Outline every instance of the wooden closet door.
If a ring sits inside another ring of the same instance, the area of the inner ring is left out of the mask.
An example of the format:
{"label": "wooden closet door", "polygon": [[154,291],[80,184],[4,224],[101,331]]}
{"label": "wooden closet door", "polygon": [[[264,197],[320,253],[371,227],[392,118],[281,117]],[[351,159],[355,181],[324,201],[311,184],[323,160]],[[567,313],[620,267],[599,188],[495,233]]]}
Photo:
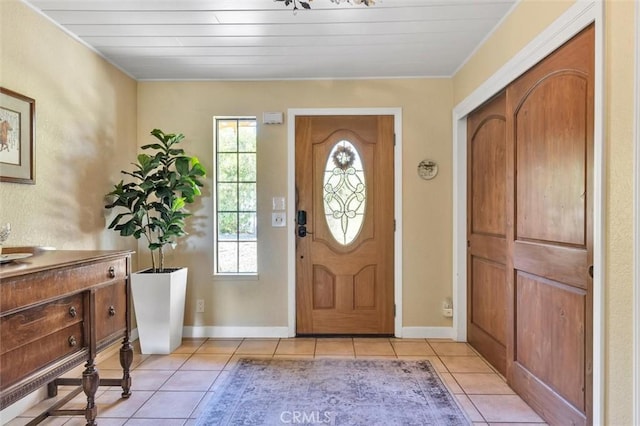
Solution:
{"label": "wooden closet door", "polygon": [[505,93],[501,94],[470,114],[467,121],[468,145],[468,218],[467,233],[468,239],[467,262],[467,322],[468,342],[494,366],[502,375],[506,374],[507,290],[506,285],[506,235],[507,231],[506,190],[506,142]]}
{"label": "wooden closet door", "polygon": [[591,424],[592,394],[592,269],[593,144],[594,31],[591,25],[509,86],[507,92],[507,172],[508,210],[513,212],[513,220],[508,224],[507,297],[510,317],[507,341],[507,375],[510,385],[551,424]]}

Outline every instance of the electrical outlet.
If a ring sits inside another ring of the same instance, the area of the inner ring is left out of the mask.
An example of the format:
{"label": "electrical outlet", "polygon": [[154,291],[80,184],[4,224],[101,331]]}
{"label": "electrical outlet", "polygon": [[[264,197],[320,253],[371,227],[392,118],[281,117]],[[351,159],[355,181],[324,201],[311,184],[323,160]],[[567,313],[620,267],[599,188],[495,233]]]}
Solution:
{"label": "electrical outlet", "polygon": [[273,212],[272,215],[272,227],[285,227],[286,225],[286,212]]}
{"label": "electrical outlet", "polygon": [[443,301],[442,310],[442,314],[444,317],[451,318],[453,317],[453,305],[451,299],[446,299]]}
{"label": "electrical outlet", "polygon": [[196,313],[203,313],[205,310],[205,303],[204,299],[197,299],[196,309]]}

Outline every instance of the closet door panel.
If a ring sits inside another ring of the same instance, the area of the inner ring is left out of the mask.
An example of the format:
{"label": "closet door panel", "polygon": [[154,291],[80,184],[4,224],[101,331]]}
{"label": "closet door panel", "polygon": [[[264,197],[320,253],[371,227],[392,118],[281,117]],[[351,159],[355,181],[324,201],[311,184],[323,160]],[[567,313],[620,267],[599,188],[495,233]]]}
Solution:
{"label": "closet door panel", "polygon": [[587,424],[591,423],[592,367],[592,280],[588,272],[592,264],[593,156],[593,57],[594,35],[593,27],[589,27],[507,87],[507,120],[508,166],[507,192],[514,197],[506,201],[513,217],[507,232],[507,275],[509,326],[507,337],[507,377],[511,386],[551,424]]}
{"label": "closet door panel", "polygon": [[471,114],[468,119],[468,186],[469,190],[468,201],[468,313],[468,341],[501,373],[506,374],[507,296],[506,289],[506,248],[507,214],[505,206],[506,196],[506,162],[505,95],[501,94]]}

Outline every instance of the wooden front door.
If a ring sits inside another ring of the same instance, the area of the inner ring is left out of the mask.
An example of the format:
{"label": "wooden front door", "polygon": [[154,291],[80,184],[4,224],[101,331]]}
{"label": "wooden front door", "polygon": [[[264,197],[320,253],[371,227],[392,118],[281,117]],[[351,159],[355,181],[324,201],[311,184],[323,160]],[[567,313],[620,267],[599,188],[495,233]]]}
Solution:
{"label": "wooden front door", "polygon": [[590,274],[593,256],[593,150],[594,30],[592,26],[579,34],[513,83],[507,89],[507,140],[513,141],[507,147],[507,177],[508,211],[514,212],[508,228],[507,286],[510,290],[508,301],[510,316],[507,349],[507,377],[512,387],[551,424],[591,424],[592,386],[592,281]]}
{"label": "wooden front door", "polygon": [[467,123],[468,141],[468,219],[467,233],[468,239],[467,269],[468,283],[467,324],[468,342],[472,345],[502,374],[506,375],[507,296],[506,275],[507,242],[506,176],[506,137],[505,94],[502,93],[469,115]]}
{"label": "wooden front door", "polygon": [[296,189],[296,310],[297,334],[392,334],[394,330],[394,195],[394,116],[297,116],[295,126]]}

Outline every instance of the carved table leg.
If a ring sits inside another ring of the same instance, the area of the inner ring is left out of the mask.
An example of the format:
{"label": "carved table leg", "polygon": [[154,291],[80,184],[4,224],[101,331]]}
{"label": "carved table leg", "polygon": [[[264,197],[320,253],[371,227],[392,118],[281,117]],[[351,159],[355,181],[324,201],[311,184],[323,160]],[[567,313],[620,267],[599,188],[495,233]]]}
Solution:
{"label": "carved table leg", "polygon": [[133,348],[127,336],[124,340],[122,347],[120,350],[120,363],[123,369],[123,373],[122,386],[123,391],[121,395],[123,399],[131,396],[131,383],[130,368],[132,364],[133,360]]}
{"label": "carved table leg", "polygon": [[87,406],[85,410],[85,415],[87,422],[86,426],[96,426],[97,424],[95,420],[97,416],[97,407],[95,403],[95,397],[99,384],[99,375],[94,363],[94,359],[89,359],[85,366],[86,368],[82,375],[82,384],[83,390],[87,397]]}

